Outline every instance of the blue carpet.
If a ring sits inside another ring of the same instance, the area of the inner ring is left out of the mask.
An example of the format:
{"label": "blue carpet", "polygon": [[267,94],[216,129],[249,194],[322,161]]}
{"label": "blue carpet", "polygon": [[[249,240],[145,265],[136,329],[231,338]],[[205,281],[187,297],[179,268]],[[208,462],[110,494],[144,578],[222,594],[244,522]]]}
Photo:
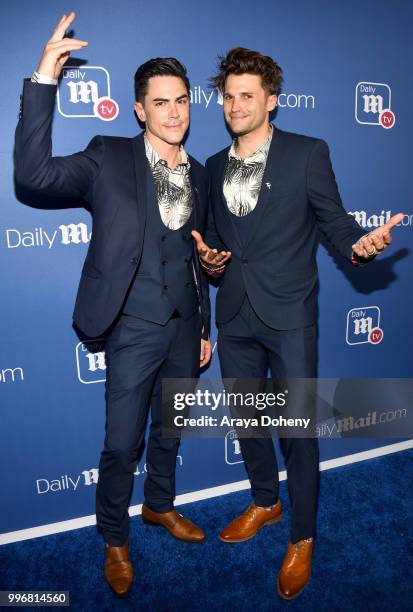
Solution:
{"label": "blue carpet", "polygon": [[103,547],[95,528],[87,528],[0,547],[0,589],[70,590],[71,609],[80,610],[198,611],[207,612],[214,610],[262,612],[289,609],[311,611],[344,611],[413,610],[412,464],[413,450],[399,453],[321,473],[318,533],[313,559],[313,575],[308,587],[298,599],[288,603],[277,596],[276,578],[289,538],[289,507],[285,481],[281,485],[281,498],[286,509],[282,523],[262,529],[256,537],[246,542],[232,545],[217,540],[217,532],[250,503],[249,492],[241,492],[178,507],[180,511],[203,527],[207,534],[207,541],[200,545],[184,544],[173,539],[162,529],[143,525],[139,516],[131,520],[130,549],[135,568],[135,584],[127,600],[117,600],[102,579]]}

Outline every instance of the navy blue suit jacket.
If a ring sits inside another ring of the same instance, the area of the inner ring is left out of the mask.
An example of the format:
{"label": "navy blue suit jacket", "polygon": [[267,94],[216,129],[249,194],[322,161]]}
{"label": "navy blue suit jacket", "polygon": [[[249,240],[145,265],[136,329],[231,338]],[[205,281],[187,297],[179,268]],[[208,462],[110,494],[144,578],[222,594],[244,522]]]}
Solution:
{"label": "navy blue suit jacket", "polygon": [[[127,291],[138,267],[142,251],[146,216],[146,173],[148,164],[145,153],[143,133],[134,138],[95,136],[84,151],[64,157],[52,157],[51,131],[56,91],[56,86],[35,84],[25,79],[20,117],[15,136],[15,173],[17,182],[30,189],[57,196],[80,197],[85,201],[93,216],[93,230],[80,281],[73,317],[76,324],[87,336],[96,337],[104,333],[111,325],[121,310]],[[190,156],[190,172],[194,198],[195,228],[204,233],[206,225],[207,199],[205,168]],[[203,324],[203,338],[208,337],[210,328],[210,311],[208,283],[204,275],[200,272],[198,256],[194,245],[194,267],[199,293]]]}
{"label": "navy blue suit jacket", "polygon": [[223,185],[228,159],[228,148],[209,158],[206,165],[209,179],[210,211],[205,241],[211,247],[232,251],[232,257],[221,279],[216,302],[216,319],[218,324],[227,322],[237,313],[246,290],[256,312],[265,323],[274,329],[287,330],[314,324],[317,317],[317,291],[318,277],[316,261],[317,229],[321,231],[331,244],[347,259],[351,259],[352,253],[351,247],[365,232],[343,208],[331,164],[327,144],[321,140],[279,130],[275,128],[262,181],[256,213],[252,217],[248,240],[242,244],[231,214],[223,197]]}

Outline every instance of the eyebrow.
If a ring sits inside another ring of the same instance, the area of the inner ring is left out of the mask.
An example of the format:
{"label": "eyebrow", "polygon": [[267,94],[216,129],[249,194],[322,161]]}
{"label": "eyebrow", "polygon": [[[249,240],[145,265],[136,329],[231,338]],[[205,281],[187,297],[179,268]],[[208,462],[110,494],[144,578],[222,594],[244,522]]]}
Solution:
{"label": "eyebrow", "polygon": [[[168,98],[163,98],[159,97],[153,99],[154,102],[161,101],[167,102],[171,100]],[[189,98],[189,96],[188,94],[184,94],[175,99],[175,101],[178,101],[185,98]]]}
{"label": "eyebrow", "polygon": [[[256,93],[252,91],[244,91],[242,92],[238,92],[242,95],[248,94],[249,95],[253,95]],[[224,91],[224,95],[235,95],[230,92],[226,91]]]}

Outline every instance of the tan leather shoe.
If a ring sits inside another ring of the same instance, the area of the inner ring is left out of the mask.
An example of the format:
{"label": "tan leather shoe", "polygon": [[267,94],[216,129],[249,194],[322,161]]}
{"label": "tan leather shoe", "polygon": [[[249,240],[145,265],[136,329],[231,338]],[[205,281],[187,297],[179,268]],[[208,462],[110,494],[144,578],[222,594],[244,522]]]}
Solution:
{"label": "tan leather shoe", "polygon": [[309,580],[311,575],[311,563],[313,543],[313,538],[302,540],[294,544],[289,543],[288,549],[284,559],[283,564],[279,573],[277,583],[279,595],[283,598],[288,600],[296,598],[301,594]]}
{"label": "tan leather shoe", "polygon": [[142,517],[144,522],[148,524],[162,526],[166,528],[174,538],[187,542],[196,543],[203,542],[206,537],[204,532],[200,528],[174,509],[172,511],[161,513],[151,511],[147,506],[143,505],[142,508]]}
{"label": "tan leather shoe", "polygon": [[221,541],[232,543],[243,542],[255,536],[259,529],[266,525],[270,525],[279,522],[282,517],[282,506],[279,499],[271,510],[261,507],[256,506],[254,501],[242,515],[236,518],[220,533],[219,537]]}
{"label": "tan leather shoe", "polygon": [[105,563],[104,570],[105,578],[116,595],[120,597],[125,597],[128,593],[132,585],[133,577],[133,568],[129,557],[128,548],[128,544],[127,542],[122,546],[118,547],[106,545],[105,550]]}

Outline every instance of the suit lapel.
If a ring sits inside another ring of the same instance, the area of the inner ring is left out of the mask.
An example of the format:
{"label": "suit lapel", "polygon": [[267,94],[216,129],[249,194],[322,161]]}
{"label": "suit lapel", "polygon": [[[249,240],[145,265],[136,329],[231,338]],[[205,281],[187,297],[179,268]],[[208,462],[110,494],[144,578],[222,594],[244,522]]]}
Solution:
{"label": "suit lapel", "polygon": [[269,151],[263,176],[257,204],[256,214],[252,216],[248,237],[244,245],[244,250],[246,250],[252,241],[260,225],[263,221],[265,214],[269,212],[269,208],[275,206],[276,202],[273,196],[274,190],[281,179],[281,158],[283,151],[283,141],[282,132],[274,127],[273,135]]}
{"label": "suit lapel", "polygon": [[228,154],[229,148],[224,150],[224,152],[220,160],[220,164],[218,172],[218,192],[219,196],[218,201],[218,207],[224,217],[224,227],[228,227],[231,229],[236,242],[239,249],[242,250],[242,245],[238,230],[235,223],[234,224],[233,216],[229,210],[224,195],[224,186],[225,176],[228,164]]}
{"label": "suit lapel", "polygon": [[138,218],[143,221],[139,225],[139,245],[143,245],[143,239],[146,223],[146,218],[147,208],[146,204],[147,198],[147,173],[149,169],[149,165],[146,157],[143,133],[142,133],[132,139],[135,171],[136,190],[138,210]]}

